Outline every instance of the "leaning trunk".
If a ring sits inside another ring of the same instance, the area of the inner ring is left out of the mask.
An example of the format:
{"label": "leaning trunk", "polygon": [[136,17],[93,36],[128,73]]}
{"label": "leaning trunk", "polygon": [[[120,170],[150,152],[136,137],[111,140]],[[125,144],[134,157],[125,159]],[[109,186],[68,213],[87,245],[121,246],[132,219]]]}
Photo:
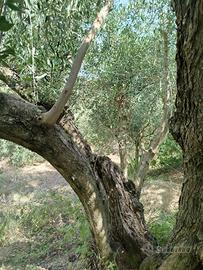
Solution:
{"label": "leaning trunk", "polygon": [[37,118],[41,113],[37,107],[21,99],[4,94],[0,94],[0,137],[12,141],[38,153],[51,163],[64,177],[71,186],[78,196],[85,209],[92,233],[94,239],[100,255],[103,259],[110,259],[115,260],[120,270],[137,269],[142,260],[148,255],[148,251],[143,248],[147,245],[152,245],[152,239],[146,228],[143,213],[143,208],[137,197],[133,184],[126,181],[118,167],[107,158],[93,155],[89,147],[82,138],[78,131],[65,116],[60,124],[49,128],[39,125]]}
{"label": "leaning trunk", "polygon": [[143,209],[137,198],[136,190],[131,182],[127,182],[117,167],[107,158],[93,155],[87,144],[82,140],[77,130],[64,119],[62,126],[56,125],[49,128],[40,125],[38,120],[41,113],[37,107],[18,98],[0,93],[0,138],[12,141],[38,153],[51,163],[64,177],[77,194],[85,209],[98,250],[102,257],[115,259],[119,269],[137,270],[143,259],[140,269],[179,270],[202,270],[203,260],[203,183],[202,179],[203,171],[203,111],[203,70],[202,66],[203,50],[203,0],[189,1],[175,0],[175,8],[177,16],[178,39],[177,48],[177,66],[178,70],[177,79],[177,87],[176,112],[171,123],[171,130],[174,137],[183,149],[184,159],[184,170],[185,178],[180,199],[176,225],[166,251],[171,252],[146,258],[152,248],[152,239],[146,228],[143,213]]}

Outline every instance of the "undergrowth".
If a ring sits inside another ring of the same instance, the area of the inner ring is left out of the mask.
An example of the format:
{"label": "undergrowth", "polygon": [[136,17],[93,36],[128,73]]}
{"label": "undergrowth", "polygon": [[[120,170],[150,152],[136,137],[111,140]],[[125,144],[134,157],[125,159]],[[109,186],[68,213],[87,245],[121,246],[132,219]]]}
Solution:
{"label": "undergrowth", "polygon": [[33,152],[21,146],[14,144],[14,143],[3,140],[0,140],[0,160],[7,158],[11,164],[18,167],[22,167],[24,165],[30,165],[37,162],[42,162],[43,159],[40,156]]}
{"label": "undergrowth", "polygon": [[12,267],[11,269],[23,269],[32,270],[49,263],[54,270],[54,263],[61,259],[61,264],[67,265],[68,269],[88,269],[86,263],[87,262],[86,258],[89,254],[90,250],[89,248],[90,234],[87,222],[83,211],[78,201],[74,200],[70,194],[59,194],[56,192],[50,192],[46,194],[43,193],[36,196],[34,200],[22,206],[18,206],[14,209],[5,212],[1,212],[0,219],[0,247],[8,251],[5,257],[0,263],[1,269],[6,265]]}
{"label": "undergrowth", "polygon": [[157,239],[158,245],[163,246],[167,241],[168,240],[173,228],[175,224],[175,213],[170,213],[160,212],[159,216],[154,220],[148,223],[149,229],[151,232],[155,237]]}
{"label": "undergrowth", "polygon": [[[92,257],[91,263],[95,259],[96,255],[91,248],[91,237],[86,217],[81,205],[75,196],[69,192],[57,191],[41,192],[33,192],[31,197],[27,202],[21,203],[13,203],[8,200],[8,204],[4,203],[0,210],[0,270],[29,270],[52,269],[56,270],[60,269],[77,270],[90,270],[89,262]],[[175,223],[175,214],[160,212],[158,217],[154,220],[148,223],[149,229],[156,238],[160,246],[163,246],[167,241]],[[0,197],[3,198],[9,196],[9,191],[3,174],[0,173]],[[105,266],[107,270],[116,270],[115,262],[108,262]],[[15,192],[18,192],[18,183],[16,183]],[[97,257],[96,259],[99,264],[103,261]]]}

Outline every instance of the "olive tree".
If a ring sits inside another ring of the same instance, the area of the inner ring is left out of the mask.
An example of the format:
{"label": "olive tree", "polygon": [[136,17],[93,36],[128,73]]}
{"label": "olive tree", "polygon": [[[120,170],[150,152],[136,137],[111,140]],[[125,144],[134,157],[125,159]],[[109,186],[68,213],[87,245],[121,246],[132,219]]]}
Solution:
{"label": "olive tree", "polygon": [[[73,126],[68,117],[63,117],[59,122],[58,117],[69,94],[70,79],[74,77],[73,72],[79,58],[85,55],[82,45],[76,56],[69,79],[61,95],[50,111],[46,112],[36,105],[14,95],[0,92],[0,137],[12,141],[38,153],[51,163],[64,177],[74,190],[82,203],[87,215],[94,240],[101,256],[115,260],[119,269],[167,269],[190,270],[201,269],[203,261],[202,252],[203,245],[202,234],[202,156],[202,127],[203,123],[202,104],[202,89],[203,81],[202,56],[203,29],[202,18],[203,4],[201,0],[193,1],[174,0],[174,6],[176,11],[178,39],[177,46],[177,84],[178,90],[176,102],[176,111],[171,123],[171,129],[174,136],[183,149],[185,181],[183,185],[176,225],[172,236],[165,249],[157,249],[155,242],[146,227],[143,208],[138,199],[137,193],[133,184],[125,179],[119,168],[106,157],[94,155],[88,145],[83,139],[78,130]],[[93,35],[95,30],[103,21],[109,10],[111,3],[107,1],[99,14],[97,20],[84,40],[85,48]]]}

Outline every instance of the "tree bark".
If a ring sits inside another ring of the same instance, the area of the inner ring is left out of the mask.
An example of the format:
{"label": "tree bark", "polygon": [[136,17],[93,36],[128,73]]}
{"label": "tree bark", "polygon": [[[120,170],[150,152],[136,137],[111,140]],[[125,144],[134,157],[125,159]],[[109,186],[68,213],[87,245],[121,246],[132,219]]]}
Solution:
{"label": "tree bark", "polygon": [[[171,244],[187,246],[191,249],[191,253],[193,257],[192,264],[188,264],[187,269],[195,269],[195,264],[203,263],[203,172],[203,83],[203,45],[203,0],[197,0],[195,1],[191,0],[187,1],[177,0],[174,3],[177,19],[177,87],[176,110],[175,114],[171,121],[171,131],[174,137],[181,147],[183,151],[184,161],[184,172],[185,178],[179,203],[179,211],[177,216],[177,220],[173,235],[171,239]],[[179,253],[171,259],[171,255],[167,260],[170,266],[168,269],[173,269],[180,257]],[[178,269],[186,269],[186,259]]]}
{"label": "tree bark", "polygon": [[71,123],[68,118],[63,118],[60,125],[55,125],[50,128],[40,125],[37,119],[41,112],[36,106],[16,97],[0,93],[0,138],[12,141],[25,147],[39,154],[51,163],[64,177],[76,193],[84,207],[89,221],[91,230],[100,254],[102,258],[115,260],[117,262],[119,269],[138,269],[139,265],[145,257],[149,255],[148,251],[143,248],[147,245],[152,246],[153,239],[146,228],[143,212],[143,208],[136,195],[136,191],[132,183],[127,182],[117,166],[110,161],[107,157],[97,156],[92,154],[90,148],[82,138],[79,132]]}
{"label": "tree bark", "polygon": [[179,210],[177,215],[176,224],[166,250],[170,250],[169,254],[163,254],[162,258],[159,262],[156,256],[145,259],[139,270],[153,270],[157,269],[162,270],[199,270],[203,269],[203,174],[203,81],[203,70],[202,66],[203,60],[203,0],[190,0],[186,1],[178,0],[174,0],[173,2],[177,18],[177,86],[176,109],[175,113],[170,122],[170,131],[183,150],[184,162],[184,181],[179,202]]}

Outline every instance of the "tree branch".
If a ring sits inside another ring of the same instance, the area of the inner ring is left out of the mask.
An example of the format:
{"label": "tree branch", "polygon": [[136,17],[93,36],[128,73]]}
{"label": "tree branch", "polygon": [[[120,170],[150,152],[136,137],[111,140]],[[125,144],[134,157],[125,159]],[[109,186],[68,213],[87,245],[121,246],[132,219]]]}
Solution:
{"label": "tree branch", "polygon": [[92,25],[91,29],[87,35],[84,39],[77,53],[73,63],[69,77],[58,99],[51,109],[47,112],[42,114],[39,119],[41,123],[50,126],[54,125],[57,121],[63,111],[64,107],[66,104],[72,92],[74,86],[84,58],[92,40],[95,38],[96,34],[101,28],[110,10],[113,3],[113,0],[107,0],[104,6],[100,11],[98,14],[96,19]]}
{"label": "tree branch", "polygon": [[[53,165],[66,180],[77,194],[85,209],[96,244],[101,256],[107,258],[113,257],[114,253],[118,264],[125,265],[133,260],[137,268],[142,259],[152,253],[152,246],[154,241],[151,235],[147,230],[144,218],[142,205],[137,199],[136,191],[134,185],[125,179],[119,169],[109,158],[93,155],[90,150],[86,148],[85,143],[79,139],[79,147],[77,137],[73,138],[76,130],[71,131],[69,126],[65,127],[66,131],[59,125],[54,125],[50,127],[39,125],[38,116],[41,112],[36,105],[29,103],[18,97],[9,95],[4,93],[0,93],[0,138],[12,141],[25,147],[37,153],[42,156]],[[118,269],[132,269],[127,267]],[[151,247],[148,251],[145,247]]]}
{"label": "tree branch", "polygon": [[[61,127],[57,125],[50,128],[39,126],[37,119],[41,112],[37,106],[24,100],[21,98],[3,93],[0,93],[0,138],[8,140],[23,146],[39,154],[47,160],[56,168],[60,171],[59,167],[61,168],[62,174],[69,182],[73,189],[78,193],[77,187],[81,184],[83,184],[83,189],[86,182],[80,184],[80,179],[84,179],[85,174],[90,173],[88,162],[83,154],[74,142],[69,134]],[[62,170],[62,163],[69,167],[68,175],[65,175],[65,166]],[[71,180],[73,175],[78,179],[77,185]],[[58,149],[60,149],[60,155],[58,150]]]}

